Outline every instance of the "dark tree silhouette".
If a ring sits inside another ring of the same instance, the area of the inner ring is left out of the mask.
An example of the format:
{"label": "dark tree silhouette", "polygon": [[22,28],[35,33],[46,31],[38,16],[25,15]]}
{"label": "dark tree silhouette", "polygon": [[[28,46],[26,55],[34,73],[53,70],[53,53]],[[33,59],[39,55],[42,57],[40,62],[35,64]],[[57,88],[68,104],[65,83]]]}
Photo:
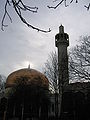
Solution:
{"label": "dark tree silhouette", "polygon": [[52,51],[49,55],[47,61],[46,61],[44,66],[43,69],[44,74],[48,77],[49,81],[49,84],[51,89],[54,93],[58,93],[58,58],[57,53],[55,50],[54,52]]}
{"label": "dark tree silhouette", "polygon": [[[59,81],[58,76],[59,78],[58,74],[59,76],[58,67],[58,56],[56,51],[50,53],[48,58],[43,69],[44,70],[44,74],[46,75],[49,80],[50,87],[53,92],[55,95],[55,115],[57,119],[58,115],[58,98],[60,98],[59,101],[60,114],[61,116],[61,111],[62,97],[64,92],[67,85],[68,77],[66,80],[64,76],[65,76],[66,64],[65,65],[66,60],[65,62],[63,57],[62,62],[62,64],[60,70],[61,68],[61,72],[62,76],[61,77],[62,81]],[[59,97],[58,95],[59,92]]]}
{"label": "dark tree silhouette", "polygon": [[79,41],[79,45],[77,45],[72,49],[71,50],[69,57],[69,68],[71,76],[70,80],[71,78],[71,80],[82,81],[90,80],[90,36],[85,36],[81,37]]}
{"label": "dark tree silhouette", "polygon": [[38,7],[32,7],[25,4],[24,4],[23,0],[6,0],[5,7],[4,15],[3,16],[1,25],[1,29],[4,30],[4,27],[7,27],[9,25],[4,24],[4,22],[6,18],[7,15],[8,17],[9,18],[11,23],[12,23],[12,19],[10,15],[8,10],[8,6],[13,7],[13,9],[14,9],[16,13],[19,17],[22,22],[29,27],[38,31],[45,32],[46,33],[51,31],[49,27],[49,30],[44,30],[34,26],[32,24],[28,23],[26,19],[22,14],[23,11],[27,12],[28,11],[33,13],[37,13]]}

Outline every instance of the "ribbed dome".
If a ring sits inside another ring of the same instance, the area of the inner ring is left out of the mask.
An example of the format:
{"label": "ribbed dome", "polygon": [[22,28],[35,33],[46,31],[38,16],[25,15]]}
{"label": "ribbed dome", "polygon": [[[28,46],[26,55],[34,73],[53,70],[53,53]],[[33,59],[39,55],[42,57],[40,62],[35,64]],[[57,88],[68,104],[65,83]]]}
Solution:
{"label": "ribbed dome", "polygon": [[39,86],[44,86],[48,87],[49,85],[48,79],[47,79],[45,75],[38,71],[33,69],[22,69],[18,70],[14,72],[9,75],[6,81],[6,89],[7,87],[11,87],[15,86],[15,85],[19,79],[19,84],[21,79],[22,78],[27,78],[26,84],[28,85],[33,83],[36,84],[41,85]]}

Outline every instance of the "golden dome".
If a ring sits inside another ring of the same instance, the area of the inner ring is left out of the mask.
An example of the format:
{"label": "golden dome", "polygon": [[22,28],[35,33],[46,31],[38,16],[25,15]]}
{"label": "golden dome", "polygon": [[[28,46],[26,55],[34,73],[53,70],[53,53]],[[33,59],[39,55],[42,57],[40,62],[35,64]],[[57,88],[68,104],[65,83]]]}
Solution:
{"label": "golden dome", "polygon": [[26,84],[28,85],[33,83],[41,86],[45,86],[48,87],[49,85],[48,79],[47,79],[45,75],[38,71],[33,69],[22,69],[18,70],[12,73],[7,77],[6,84],[6,88],[15,86],[18,80],[19,80],[19,84],[22,79],[23,78],[27,78]]}

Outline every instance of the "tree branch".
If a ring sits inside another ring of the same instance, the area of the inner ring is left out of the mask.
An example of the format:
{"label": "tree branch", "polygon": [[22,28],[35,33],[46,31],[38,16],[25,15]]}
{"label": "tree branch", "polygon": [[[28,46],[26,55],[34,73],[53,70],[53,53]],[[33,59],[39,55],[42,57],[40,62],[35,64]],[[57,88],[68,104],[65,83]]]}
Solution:
{"label": "tree branch", "polygon": [[5,26],[6,27],[9,25],[5,25],[4,22],[6,18],[6,16],[8,16],[10,20],[11,24],[12,23],[12,19],[8,12],[8,11],[7,7],[13,5],[13,7],[16,13],[19,17],[22,22],[29,27],[38,31],[45,32],[46,33],[51,31],[49,27],[49,30],[44,30],[34,26],[32,24],[28,23],[26,19],[23,17],[22,12],[23,11],[28,11],[33,13],[37,13],[38,7],[31,7],[24,4],[22,0],[17,0],[19,1],[13,0],[11,0],[11,3],[10,0],[6,0],[5,6],[5,10],[2,20],[1,24],[1,28],[3,31]]}
{"label": "tree branch", "polygon": [[[66,7],[70,5],[67,5],[67,0],[60,0],[60,2],[55,6],[46,6],[50,9],[53,8],[54,9],[58,8],[64,1],[65,8]],[[71,0],[70,3],[71,4],[74,0]],[[78,0],[75,0],[76,3],[78,3]],[[53,1],[56,2],[58,0]]]}
{"label": "tree branch", "polygon": [[[65,7],[70,6],[68,5],[67,4],[67,0],[59,0],[59,1],[59,3],[54,6],[46,6],[50,9],[56,9],[57,8],[64,2]],[[88,11],[90,8],[90,3],[86,6],[85,4],[84,6]],[[75,1],[75,3],[78,3],[78,0],[71,0],[69,3],[71,4],[72,3]],[[53,2],[57,2],[58,0],[54,0]]]}
{"label": "tree branch", "polygon": [[7,6],[9,5],[10,7],[10,2],[7,0],[5,4],[5,10],[2,20],[1,25],[1,29],[4,30],[3,27],[7,27],[9,25],[5,25],[4,22],[4,21],[7,15],[9,18],[11,23],[12,23],[12,19],[9,14],[7,10]]}
{"label": "tree branch", "polygon": [[48,6],[46,7],[51,8],[55,9],[65,1],[63,0],[62,0],[55,6]]}
{"label": "tree branch", "polygon": [[90,8],[90,2],[88,6],[85,5],[84,7],[87,9],[87,12]]}

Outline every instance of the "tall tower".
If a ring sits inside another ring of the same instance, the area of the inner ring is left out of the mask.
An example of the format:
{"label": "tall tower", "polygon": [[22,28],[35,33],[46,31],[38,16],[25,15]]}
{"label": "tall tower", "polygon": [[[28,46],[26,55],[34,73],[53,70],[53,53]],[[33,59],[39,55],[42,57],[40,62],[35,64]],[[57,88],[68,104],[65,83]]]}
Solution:
{"label": "tall tower", "polygon": [[58,69],[59,75],[58,80],[59,88],[59,92],[62,92],[60,91],[64,92],[62,91],[66,85],[68,85],[69,81],[68,68],[68,61],[67,48],[69,45],[69,35],[66,33],[64,33],[64,27],[61,25],[59,28],[59,32],[60,33],[56,34],[55,39],[55,44],[58,49]]}

